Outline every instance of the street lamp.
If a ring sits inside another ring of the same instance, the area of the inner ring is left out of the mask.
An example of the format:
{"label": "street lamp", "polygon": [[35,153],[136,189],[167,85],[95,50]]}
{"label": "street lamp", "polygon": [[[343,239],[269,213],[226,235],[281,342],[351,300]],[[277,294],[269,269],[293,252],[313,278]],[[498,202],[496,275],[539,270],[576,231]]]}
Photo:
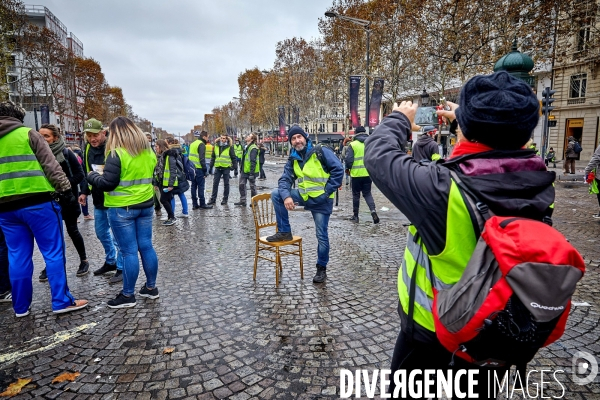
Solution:
{"label": "street lamp", "polygon": [[370,129],[369,128],[369,79],[370,57],[370,35],[371,31],[370,27],[372,23],[371,21],[345,16],[335,12],[329,11],[325,12],[325,16],[331,18],[337,18],[342,20],[351,22],[360,26],[363,27],[366,33],[366,102],[365,100],[366,107],[365,120],[366,124],[365,125],[366,133],[368,134]]}
{"label": "street lamp", "polygon": [[424,107],[428,106],[430,101],[430,96],[429,96],[424,87],[422,94],[420,95],[421,99],[421,105]]}

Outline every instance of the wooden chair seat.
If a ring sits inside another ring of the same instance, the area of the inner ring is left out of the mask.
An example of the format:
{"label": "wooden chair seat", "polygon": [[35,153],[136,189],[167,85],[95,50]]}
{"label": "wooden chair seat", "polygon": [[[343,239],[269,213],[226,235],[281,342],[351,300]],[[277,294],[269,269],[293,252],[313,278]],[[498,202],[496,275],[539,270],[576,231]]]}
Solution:
{"label": "wooden chair seat", "polygon": [[267,241],[267,239],[265,239],[269,236],[263,236],[259,238],[259,242],[266,244],[270,246],[277,247],[285,246],[289,245],[302,241],[302,238],[298,236],[293,235],[293,239],[289,241],[271,242]]}
{"label": "wooden chair seat", "polygon": [[[267,236],[260,236],[260,230],[269,227],[275,227],[275,232],[277,232],[277,227],[276,218],[272,202],[270,193],[265,193],[252,197],[251,202],[255,224],[256,236],[256,248],[253,279],[256,280],[257,268],[259,258],[275,263],[275,270],[276,286],[279,285],[280,278],[283,271],[281,259],[281,256],[294,255],[299,257],[301,279],[303,279],[303,267],[302,238],[299,236],[293,236],[293,240],[276,242],[269,242],[266,240]],[[265,252],[274,253],[274,258],[263,255],[260,252]]]}

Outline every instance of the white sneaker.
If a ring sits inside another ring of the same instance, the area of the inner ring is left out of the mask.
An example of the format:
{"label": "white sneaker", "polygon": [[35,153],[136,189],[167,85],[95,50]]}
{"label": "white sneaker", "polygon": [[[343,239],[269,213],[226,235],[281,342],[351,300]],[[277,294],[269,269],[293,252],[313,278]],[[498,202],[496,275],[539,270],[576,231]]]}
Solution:
{"label": "white sneaker", "polygon": [[177,215],[177,218],[189,218],[189,214],[185,214],[181,213]]}

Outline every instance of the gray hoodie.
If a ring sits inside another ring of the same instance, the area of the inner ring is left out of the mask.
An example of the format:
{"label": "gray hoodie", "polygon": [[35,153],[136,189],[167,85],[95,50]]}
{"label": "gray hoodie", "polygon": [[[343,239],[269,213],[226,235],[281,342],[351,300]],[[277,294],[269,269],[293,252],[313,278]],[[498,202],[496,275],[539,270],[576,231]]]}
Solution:
{"label": "gray hoodie", "polygon": [[[29,132],[29,145],[34,153],[44,172],[49,182],[54,188],[56,192],[62,192],[70,190],[71,186],[68,179],[49,146],[42,136],[32,128]],[[2,197],[0,193],[0,211],[10,211],[42,203],[51,200],[50,192],[46,193],[36,193],[8,196]],[[24,126],[22,122],[15,118],[4,116],[0,116],[0,139],[7,135],[16,129]],[[0,140],[0,146],[2,145]]]}

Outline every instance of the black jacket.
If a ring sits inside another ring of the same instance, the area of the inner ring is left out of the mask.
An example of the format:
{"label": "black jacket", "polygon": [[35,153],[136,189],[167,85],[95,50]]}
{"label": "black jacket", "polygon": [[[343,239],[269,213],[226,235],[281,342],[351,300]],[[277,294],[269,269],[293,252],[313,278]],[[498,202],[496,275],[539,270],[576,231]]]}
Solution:
{"label": "black jacket", "polygon": [[62,151],[65,158],[65,162],[59,163],[71,185],[72,191],[75,197],[79,196],[79,185],[85,178],[84,174],[83,169],[77,158],[77,156],[74,152],[66,148]]}
{"label": "black jacket", "polygon": [[[121,162],[119,157],[115,154],[114,156],[109,154],[106,160],[106,163],[102,175],[96,172],[91,172],[88,176],[88,183],[92,185],[93,189],[92,192],[99,191],[103,193],[113,191],[119,185],[121,173]],[[128,208],[138,209],[150,207],[154,207],[154,201],[152,197],[150,199],[144,202],[129,206]],[[94,205],[96,208],[96,197],[93,193],[94,199]],[[102,203],[102,208],[106,209],[103,204]]]}
{"label": "black jacket", "polygon": [[[450,168],[459,168],[464,172],[463,179],[481,201],[488,205],[492,212],[501,216],[521,216],[540,220],[545,216],[551,216],[555,193],[553,185],[556,173],[547,171],[542,159],[529,150],[505,151],[493,151],[466,155],[446,161],[421,164],[405,152],[407,138],[411,133],[409,120],[401,112],[391,112],[365,141],[365,165],[374,183],[382,192],[410,221],[417,229],[429,254],[438,255],[444,250],[446,242],[448,205],[451,182]],[[415,339],[422,341],[436,340],[434,334],[415,324]],[[471,210],[467,202],[473,225],[478,233],[475,210]],[[517,172],[488,173],[494,169]],[[400,312],[403,322],[407,317]]]}
{"label": "black jacket", "polygon": [[[249,156],[250,164],[250,169],[248,175],[252,176],[256,173],[254,172],[258,161],[258,157],[259,149],[255,148],[251,150]],[[249,146],[245,146],[247,147],[244,149],[240,163],[241,163],[241,168],[243,174],[244,172],[244,166],[245,160],[248,155],[248,150]]]}
{"label": "black jacket", "polygon": [[431,162],[433,154],[439,154],[439,149],[438,145],[432,137],[427,134],[422,134],[418,139],[413,145],[412,152],[412,156],[414,160],[418,162],[426,160]]}
{"label": "black jacket", "polygon": [[[105,165],[105,152],[106,140],[103,144],[96,148],[91,146],[90,144],[86,144],[84,151],[83,167],[86,177],[86,184],[82,194],[88,195],[92,194],[93,200],[94,208],[99,209],[107,209],[104,205],[104,191],[103,191],[96,187],[92,186],[91,192],[87,184],[87,177],[90,171],[94,171],[92,165]],[[120,160],[119,162],[119,173],[120,171]],[[87,159],[85,158],[86,154],[87,150]]]}
{"label": "black jacket", "polygon": [[266,151],[264,147],[259,147],[259,164],[262,165],[265,163],[265,153]]}
{"label": "black jacket", "polygon": [[[177,164],[178,159],[182,164],[181,148],[172,148],[162,153],[159,157],[160,159],[157,164],[153,181],[154,186],[164,189],[163,184],[164,169],[168,169],[170,174],[169,177],[168,187],[174,187],[171,194],[178,194],[183,193],[189,189],[189,184],[187,180],[183,171],[178,171]],[[177,187],[173,186],[176,178],[179,178]],[[165,167],[165,163],[168,156],[169,165]]]}
{"label": "black jacket", "polygon": [[[345,168],[347,169],[351,169],[354,162],[354,155],[352,146],[348,145],[346,150],[344,162],[345,162]],[[369,136],[365,133],[360,133],[354,137],[352,141],[358,141],[364,143],[366,139]]]}

